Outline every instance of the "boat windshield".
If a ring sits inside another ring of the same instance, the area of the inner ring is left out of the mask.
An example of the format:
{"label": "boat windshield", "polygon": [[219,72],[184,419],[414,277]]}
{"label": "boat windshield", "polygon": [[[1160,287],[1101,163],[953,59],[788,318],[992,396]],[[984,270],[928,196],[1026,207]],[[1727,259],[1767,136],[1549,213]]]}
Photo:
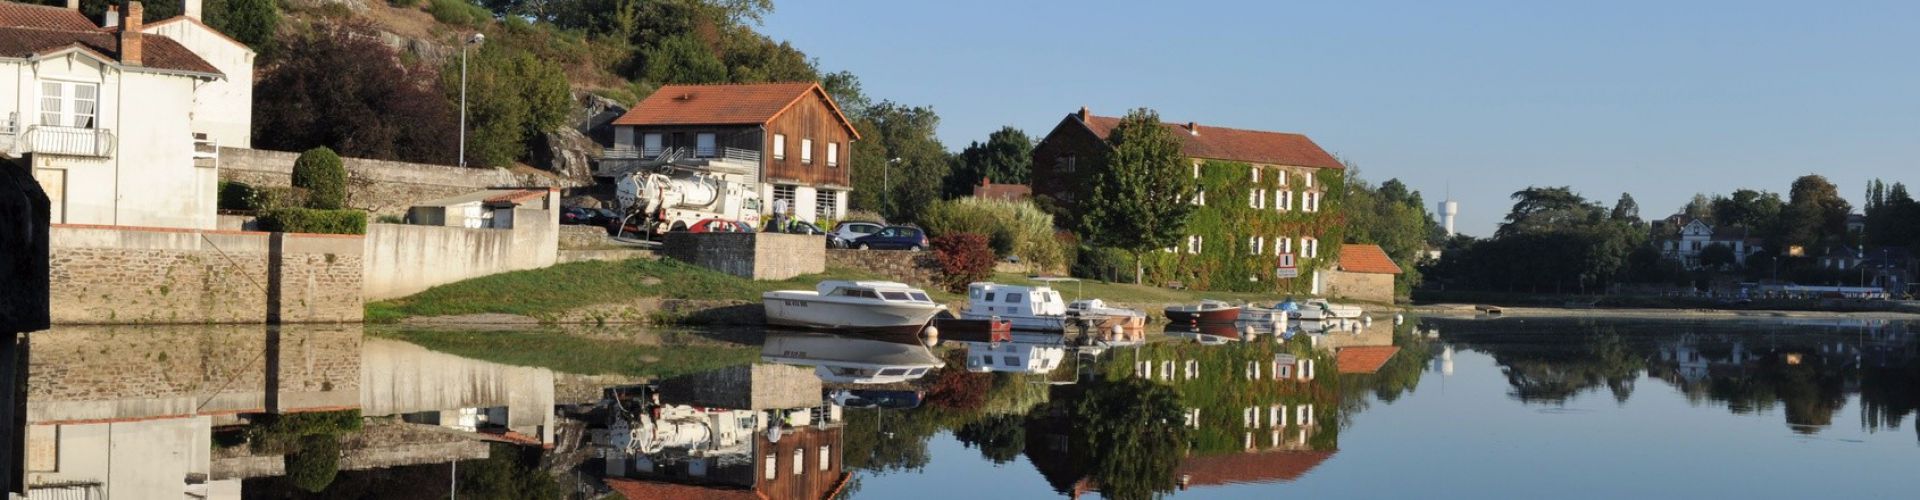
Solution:
{"label": "boat windshield", "polygon": [[849,288],[842,288],[835,291],[834,295],[863,298],[881,298],[874,292],[869,290]]}
{"label": "boat windshield", "polygon": [[918,292],[917,292],[910,293],[914,300],[924,302],[932,302],[928,295]]}
{"label": "boat windshield", "polygon": [[887,300],[902,300],[900,301],[911,300],[907,293],[903,292],[885,291],[880,294]]}
{"label": "boat windshield", "polygon": [[878,375],[883,376],[893,376],[906,374],[908,370],[901,368],[887,368],[879,371]]}

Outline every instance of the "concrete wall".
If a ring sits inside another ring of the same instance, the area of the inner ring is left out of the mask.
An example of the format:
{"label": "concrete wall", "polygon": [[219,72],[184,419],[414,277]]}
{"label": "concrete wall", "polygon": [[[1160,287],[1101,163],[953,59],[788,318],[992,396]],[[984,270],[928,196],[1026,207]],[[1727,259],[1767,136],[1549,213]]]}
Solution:
{"label": "concrete wall", "polygon": [[884,251],[866,250],[834,249],[826,251],[827,263],[828,267],[856,269],[878,273],[896,281],[923,287],[935,286],[939,271],[939,264],[930,252]]}
{"label": "concrete wall", "polygon": [[452,409],[506,407],[508,411],[508,425],[516,430],[538,426],[543,442],[551,442],[555,386],[553,372],[543,368],[519,367],[481,361],[433,351],[410,343],[373,338],[366,340],[362,351],[360,388],[363,416],[382,416]]}
{"label": "concrete wall", "polygon": [[705,233],[676,232],[667,234],[661,254],[672,258],[732,275],[759,280],[780,280],[802,275],[825,272],[825,240],[819,236],[772,233]]}
{"label": "concrete wall", "polygon": [[586,249],[610,247],[614,245],[610,240],[605,228],[592,225],[563,225],[559,229],[558,249]]}
{"label": "concrete wall", "polygon": [[[367,210],[376,215],[403,216],[412,204],[468,193],[485,188],[534,186],[569,187],[584,185],[577,182],[544,176],[516,174],[504,169],[470,168],[354,158],[342,158],[349,173],[348,206]],[[220,179],[246,183],[257,187],[289,185],[292,167],[299,153],[222,147]]]}
{"label": "concrete wall", "polygon": [[366,300],[380,300],[407,296],[441,284],[510,271],[542,268],[557,263],[559,227],[557,210],[514,209],[514,229],[474,229],[450,227],[391,224],[370,224],[366,238],[363,296]]}
{"label": "concrete wall", "polygon": [[140,323],[260,323],[275,319],[287,322],[358,322],[364,311],[357,295],[361,285],[362,236],[355,235],[321,235],[205,230],[64,225],[51,230],[52,321],[63,324]]}
{"label": "concrete wall", "polygon": [[1394,301],[1396,275],[1388,274],[1359,273],[1340,271],[1330,271],[1326,274],[1327,295],[1334,297],[1354,299],[1375,302],[1390,303]]}
{"label": "concrete wall", "polygon": [[305,325],[282,327],[227,325],[153,327],[62,326],[30,336],[32,358],[28,370],[28,422],[59,423],[129,420],[238,413],[319,411],[358,407],[362,327],[358,325]]}
{"label": "concrete wall", "polygon": [[[188,484],[189,474],[207,475],[209,471],[210,419],[203,416],[131,422],[95,423],[60,425],[35,425],[28,430],[29,449],[27,464],[29,491],[52,486],[55,491],[72,491],[61,485],[77,483],[96,483],[102,494],[97,498],[156,499],[175,499],[192,496],[189,492],[205,493],[205,486]],[[51,498],[70,498],[47,492],[41,492]]]}

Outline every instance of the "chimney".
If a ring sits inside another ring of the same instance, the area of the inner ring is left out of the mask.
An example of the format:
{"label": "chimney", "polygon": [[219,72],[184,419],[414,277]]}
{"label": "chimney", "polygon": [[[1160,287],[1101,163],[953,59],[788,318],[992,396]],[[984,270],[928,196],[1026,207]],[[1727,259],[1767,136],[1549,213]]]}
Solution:
{"label": "chimney", "polygon": [[1190,131],[1190,135],[1197,136],[1199,135],[1196,122],[1192,122],[1190,121],[1187,125]]}
{"label": "chimney", "polygon": [[142,20],[143,10],[142,3],[138,1],[128,1],[122,14],[120,40],[120,57],[123,64],[139,66],[143,64],[142,60],[143,48]]}
{"label": "chimney", "polygon": [[102,28],[111,28],[118,27],[120,23],[119,9],[117,5],[108,5],[107,10],[103,16],[102,23]]}
{"label": "chimney", "polygon": [[1078,113],[1079,119],[1084,122],[1088,120],[1089,114],[1089,110],[1087,106],[1082,106]]}
{"label": "chimney", "polygon": [[183,0],[183,15],[194,20],[203,20],[202,16],[203,8],[203,0]]}
{"label": "chimney", "polygon": [[79,10],[80,6],[80,0],[66,0],[66,8],[70,10]]}

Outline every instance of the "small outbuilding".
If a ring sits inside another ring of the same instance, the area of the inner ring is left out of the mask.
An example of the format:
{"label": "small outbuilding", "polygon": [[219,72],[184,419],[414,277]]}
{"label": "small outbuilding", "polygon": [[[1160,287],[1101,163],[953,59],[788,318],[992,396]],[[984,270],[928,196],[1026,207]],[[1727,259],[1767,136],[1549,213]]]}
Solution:
{"label": "small outbuilding", "polygon": [[1328,291],[1330,296],[1373,302],[1392,303],[1395,297],[1395,278],[1404,271],[1379,246],[1370,244],[1347,244],[1342,246],[1336,268],[1328,277]]}

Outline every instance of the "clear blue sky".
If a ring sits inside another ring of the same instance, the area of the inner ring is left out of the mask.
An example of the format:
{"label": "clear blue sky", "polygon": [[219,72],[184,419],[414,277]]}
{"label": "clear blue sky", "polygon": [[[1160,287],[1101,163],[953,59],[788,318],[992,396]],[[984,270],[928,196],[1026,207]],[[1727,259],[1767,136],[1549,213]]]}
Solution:
{"label": "clear blue sky", "polygon": [[1857,207],[1867,180],[1877,177],[1920,184],[1920,1],[1740,2],[1341,1],[1337,2],[856,1],[779,1],[761,29],[817,57],[825,70],[853,70],[874,98],[933,107],[943,118],[939,137],[954,151],[1006,124],[1039,136],[1082,105],[1107,116],[1145,105],[1174,121],[1303,133],[1353,164],[1372,182],[1399,177],[1437,202],[1449,190],[1462,207],[1461,232],[1488,236],[1510,206],[1509,194],[1528,185],[1567,185],[1610,206],[1623,190],[1634,194],[1645,217],[1672,213],[1696,192],[1723,193],[1743,186],[1785,192],[1793,178],[1808,173],[1826,174]]}

